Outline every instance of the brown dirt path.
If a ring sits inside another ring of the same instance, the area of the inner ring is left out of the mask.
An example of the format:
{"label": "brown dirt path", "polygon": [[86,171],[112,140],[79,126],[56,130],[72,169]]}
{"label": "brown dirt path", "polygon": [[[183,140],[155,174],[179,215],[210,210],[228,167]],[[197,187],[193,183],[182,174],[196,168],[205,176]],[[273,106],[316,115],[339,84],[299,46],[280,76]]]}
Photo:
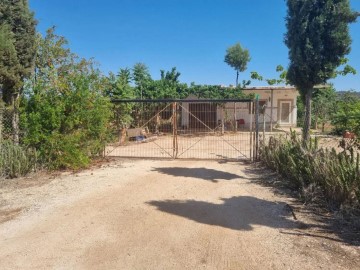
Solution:
{"label": "brown dirt path", "polygon": [[319,225],[300,213],[295,221],[286,204],[297,204],[293,200],[275,194],[267,188],[254,183],[259,176],[246,174],[246,165],[205,161],[137,161],[116,161],[102,168],[85,171],[76,175],[63,175],[47,181],[41,181],[42,185],[31,185],[39,179],[24,180],[28,185],[3,184],[0,194],[0,213],[10,213],[12,209],[23,209],[18,215],[5,218],[0,225],[0,269],[360,269],[359,248],[347,245],[330,237],[310,237],[312,230]]}

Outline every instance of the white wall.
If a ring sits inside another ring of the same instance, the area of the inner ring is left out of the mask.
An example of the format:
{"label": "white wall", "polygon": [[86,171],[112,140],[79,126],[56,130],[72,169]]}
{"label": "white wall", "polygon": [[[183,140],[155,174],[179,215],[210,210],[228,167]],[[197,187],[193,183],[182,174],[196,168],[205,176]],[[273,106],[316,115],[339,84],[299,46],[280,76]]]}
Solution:
{"label": "white wall", "polygon": [[[297,90],[293,88],[276,88],[273,90],[269,89],[260,89],[262,90],[253,89],[243,90],[247,94],[259,94],[259,100],[265,100],[266,102],[265,121],[268,127],[270,126],[271,114],[271,91],[273,91],[273,125],[280,124],[278,120],[278,112],[279,100],[288,100],[292,102],[291,119],[290,125],[279,125],[282,126],[290,126],[295,127],[297,124],[297,115],[296,100],[298,95],[299,95]],[[226,112],[220,107],[218,107],[217,112],[217,121],[225,120],[244,119],[246,127],[249,127],[249,123],[251,122],[251,118],[254,122],[254,116],[249,114],[249,109],[250,103],[236,103],[234,110],[234,106],[234,103],[227,103],[226,106]],[[181,103],[184,108],[182,115],[182,126],[189,126],[189,103]],[[259,120],[260,123],[263,123],[263,115],[260,115]],[[196,99],[196,96],[190,96],[186,99]],[[236,116],[234,119],[234,111],[236,112]],[[201,103],[201,100],[198,101]]]}
{"label": "white wall", "polygon": [[[278,113],[279,100],[288,100],[292,102],[291,121],[290,125],[294,127],[297,125],[297,115],[296,100],[298,95],[299,95],[297,90],[293,88],[289,88],[277,89],[271,90],[270,88],[265,90],[255,90],[257,89],[243,90],[247,94],[259,94],[259,100],[266,100],[266,105],[267,107],[265,113],[265,121],[270,123],[271,116],[270,118],[271,112],[271,91],[273,91],[273,103],[272,101],[273,107],[273,124],[279,124]],[[260,119],[261,123],[263,118],[261,114]]]}

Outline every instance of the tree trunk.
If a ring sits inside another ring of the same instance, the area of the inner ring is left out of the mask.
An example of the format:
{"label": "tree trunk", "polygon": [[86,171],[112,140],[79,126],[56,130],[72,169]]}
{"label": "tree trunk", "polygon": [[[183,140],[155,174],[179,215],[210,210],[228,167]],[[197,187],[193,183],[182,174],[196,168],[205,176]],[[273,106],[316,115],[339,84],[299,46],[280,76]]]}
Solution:
{"label": "tree trunk", "polygon": [[306,147],[308,144],[310,140],[310,136],[311,118],[311,106],[313,91],[313,89],[308,89],[305,96],[305,115],[303,131],[303,145]]}
{"label": "tree trunk", "polygon": [[236,82],[236,88],[238,85],[238,83],[239,71],[237,71]]}

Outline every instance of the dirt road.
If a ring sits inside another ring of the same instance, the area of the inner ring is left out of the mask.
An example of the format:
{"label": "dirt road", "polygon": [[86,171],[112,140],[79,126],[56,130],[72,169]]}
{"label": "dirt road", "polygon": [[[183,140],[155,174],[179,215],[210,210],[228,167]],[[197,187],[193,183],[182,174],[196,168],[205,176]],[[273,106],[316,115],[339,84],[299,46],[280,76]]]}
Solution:
{"label": "dirt road", "polygon": [[63,175],[54,178],[28,179],[2,184],[0,196],[0,269],[323,269],[359,269],[359,247],[347,245],[330,235],[326,236],[314,233],[321,226],[302,213],[296,213],[296,221],[288,205],[297,205],[295,201],[285,196],[276,195],[268,188],[255,183],[260,176],[251,172],[248,165],[202,161],[123,161],[119,160],[97,169],[88,170],[75,175],[71,174]]}

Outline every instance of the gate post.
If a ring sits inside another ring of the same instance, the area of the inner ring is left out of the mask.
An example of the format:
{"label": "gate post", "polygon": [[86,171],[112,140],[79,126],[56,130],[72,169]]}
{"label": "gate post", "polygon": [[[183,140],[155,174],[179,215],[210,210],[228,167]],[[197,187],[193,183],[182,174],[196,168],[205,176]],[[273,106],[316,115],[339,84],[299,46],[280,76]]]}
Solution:
{"label": "gate post", "polygon": [[254,152],[253,141],[253,120],[254,100],[252,100],[249,105],[250,107],[250,127],[249,125],[250,133],[250,161],[252,161],[254,160],[253,156]]}
{"label": "gate post", "polygon": [[178,154],[178,149],[177,132],[177,104],[175,101],[173,104],[173,112],[172,117],[173,117],[172,121],[173,129],[173,158],[176,159]]}
{"label": "gate post", "polygon": [[255,111],[256,109],[255,116],[255,154],[254,156],[255,160],[258,160],[259,144],[259,96],[257,93],[255,103]]}

